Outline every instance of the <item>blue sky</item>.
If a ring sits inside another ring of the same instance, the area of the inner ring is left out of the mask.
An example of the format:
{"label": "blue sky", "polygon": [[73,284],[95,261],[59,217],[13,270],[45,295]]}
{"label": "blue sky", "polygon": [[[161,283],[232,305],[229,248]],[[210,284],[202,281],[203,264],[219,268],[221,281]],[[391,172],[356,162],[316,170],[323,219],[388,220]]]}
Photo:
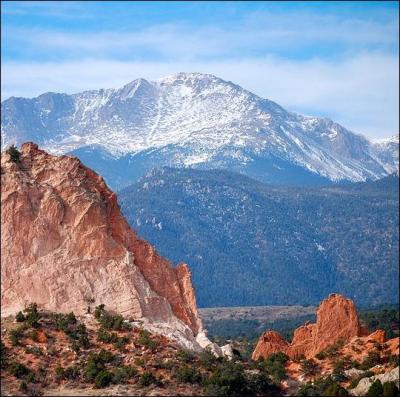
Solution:
{"label": "blue sky", "polygon": [[118,87],[138,77],[153,79],[182,71],[211,73],[236,83],[293,111],[329,117],[355,131],[374,138],[384,137],[397,133],[399,129],[398,110],[399,83],[398,76],[398,2],[109,2],[21,2],[3,1],[2,6],[2,99],[12,96],[35,96],[47,91],[72,93],[87,89]]}

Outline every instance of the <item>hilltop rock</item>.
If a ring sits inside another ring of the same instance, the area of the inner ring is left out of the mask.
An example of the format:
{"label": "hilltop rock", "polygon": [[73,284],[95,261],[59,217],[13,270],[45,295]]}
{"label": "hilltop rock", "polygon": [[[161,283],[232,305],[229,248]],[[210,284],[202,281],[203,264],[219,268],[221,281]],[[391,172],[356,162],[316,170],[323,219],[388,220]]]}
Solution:
{"label": "hilltop rock", "polygon": [[289,344],[282,337],[277,331],[269,330],[263,334],[257,344],[252,356],[255,361],[260,357],[266,357],[273,353],[282,352],[287,354],[289,348]]}
{"label": "hilltop rock", "polygon": [[321,302],[317,310],[317,319],[315,325],[309,322],[295,330],[292,343],[288,344],[279,334],[273,331],[269,331],[261,337],[253,353],[252,357],[255,361],[260,357],[266,357],[270,354],[278,352],[283,352],[293,359],[298,358],[303,355],[307,358],[313,357],[318,353],[339,340],[346,342],[350,341],[353,337],[362,335],[362,330],[354,303],[350,300],[338,294],[331,294],[328,298]]}
{"label": "hilltop rock", "polygon": [[149,243],[139,238],[121,215],[116,196],[106,185],[103,178],[81,164],[77,158],[69,156],[53,156],[40,149],[33,143],[24,143],[21,149],[20,162],[12,162],[8,154],[1,153],[1,245],[2,258],[1,277],[1,308],[3,317],[15,313],[31,302],[36,302],[42,308],[54,311],[67,312],[73,311],[80,316],[90,308],[102,303],[110,310],[142,320],[155,330],[174,339],[191,348],[200,348],[194,338],[202,329],[202,324],[197,312],[196,300],[189,269],[185,263],[173,268],[167,260],[161,257]]}

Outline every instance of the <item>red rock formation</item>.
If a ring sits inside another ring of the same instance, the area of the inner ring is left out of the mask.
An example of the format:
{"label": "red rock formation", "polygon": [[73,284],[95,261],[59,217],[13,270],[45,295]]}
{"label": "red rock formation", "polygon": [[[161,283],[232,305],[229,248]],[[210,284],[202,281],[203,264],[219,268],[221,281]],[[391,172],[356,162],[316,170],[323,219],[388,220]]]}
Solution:
{"label": "red rock formation", "polygon": [[139,318],[143,318],[162,323],[187,325],[195,336],[202,326],[197,311],[196,301],[188,266],[183,264],[174,269],[166,259],[159,256],[151,245],[137,236],[130,228],[120,211],[115,194],[108,189],[102,177],[84,166],[77,158],[69,156],[53,156],[41,150],[33,142],[22,145],[20,163],[13,163],[7,153],[1,153],[1,251],[2,255],[1,300],[2,315],[8,315],[24,308],[27,303],[35,301],[43,308],[60,311],[73,311],[78,314],[85,313],[88,306],[103,303],[110,309]]}
{"label": "red rock formation", "polygon": [[252,356],[255,361],[260,357],[266,357],[273,353],[282,352],[287,354],[289,347],[288,342],[283,339],[281,335],[277,331],[269,330],[262,335],[259,340],[254,351]]}
{"label": "red rock formation", "polygon": [[271,331],[261,337],[253,353],[252,358],[256,360],[260,357],[266,357],[270,354],[281,350],[291,358],[296,359],[303,355],[307,358],[313,357],[319,352],[338,341],[348,342],[351,338],[362,335],[362,330],[354,303],[340,295],[336,294],[331,294],[328,298],[321,302],[317,311],[317,320],[315,324],[307,323],[295,330],[292,343],[285,345],[279,334],[274,333],[274,337],[271,339]]}

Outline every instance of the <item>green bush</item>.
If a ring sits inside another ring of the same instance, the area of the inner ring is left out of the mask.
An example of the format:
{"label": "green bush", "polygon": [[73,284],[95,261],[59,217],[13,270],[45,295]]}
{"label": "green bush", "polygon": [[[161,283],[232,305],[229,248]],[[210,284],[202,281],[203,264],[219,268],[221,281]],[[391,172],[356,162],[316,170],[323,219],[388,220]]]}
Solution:
{"label": "green bush", "polygon": [[100,305],[96,307],[94,312],[94,316],[97,320],[100,319],[100,318],[105,310],[105,306],[104,304],[100,304]]}
{"label": "green bush", "polygon": [[318,371],[319,369],[319,365],[312,359],[305,359],[300,362],[300,370],[303,374],[307,376],[311,376],[315,375]]}
{"label": "green bush", "polygon": [[398,396],[398,395],[399,390],[395,382],[387,382],[383,384],[383,397],[389,397]]}
{"label": "green bush", "polygon": [[70,380],[76,379],[79,378],[80,372],[80,370],[78,366],[70,366],[65,369],[64,374],[65,379]]}
{"label": "green bush", "polygon": [[26,329],[27,328],[23,325],[20,326],[14,329],[10,330],[9,334],[9,338],[12,345],[12,346],[16,346],[20,345],[20,341],[24,334],[24,332]]}
{"label": "green bush", "polygon": [[124,347],[129,341],[130,340],[126,337],[118,337],[117,333],[113,332],[111,333],[102,327],[98,330],[97,335],[97,340],[104,343],[113,343],[116,348],[122,350]]}
{"label": "green bush", "polygon": [[332,384],[325,389],[323,393],[323,396],[335,396],[344,397],[348,396],[348,393],[346,389],[337,384]]}
{"label": "green bush", "polygon": [[269,380],[266,374],[262,373],[257,374],[251,374],[247,376],[247,386],[250,395],[268,395],[275,396],[280,395],[280,388],[274,384],[270,384]]}
{"label": "green bush", "polygon": [[73,312],[67,314],[59,313],[51,313],[50,318],[54,327],[58,330],[63,331],[71,340],[71,347],[77,354],[81,348],[86,349],[90,347],[90,342],[86,326],[82,323],[78,323],[77,319]]}
{"label": "green bush", "polygon": [[68,333],[75,327],[73,327],[77,322],[77,320],[73,312],[71,312],[67,314],[59,313],[51,313],[50,317],[52,321],[53,326],[58,330]]}
{"label": "green bush", "polygon": [[387,360],[388,363],[395,366],[399,366],[399,355],[390,355]]}
{"label": "green bush", "polygon": [[297,392],[297,396],[305,397],[306,396],[317,396],[319,397],[321,395],[318,390],[316,386],[315,386],[310,383],[303,383],[299,388]]}
{"label": "green bush", "polygon": [[84,348],[86,349],[90,347],[90,343],[88,335],[86,326],[82,323],[78,324],[73,332],[71,332],[69,336],[76,339],[80,347]]}
{"label": "green bush", "polygon": [[124,317],[118,314],[114,315],[106,311],[103,303],[95,308],[94,316],[105,330],[114,330],[118,331],[129,330],[130,326],[124,322]]}
{"label": "green bush", "polygon": [[193,362],[195,358],[194,354],[190,351],[185,349],[180,348],[177,352],[176,356],[178,360],[185,363],[189,363]]}
{"label": "green bush", "polygon": [[112,381],[113,377],[111,373],[105,370],[101,370],[101,371],[97,373],[96,378],[95,376],[94,384],[96,388],[103,388],[108,386]]}
{"label": "green bush", "polygon": [[325,351],[321,351],[315,355],[316,358],[320,360],[322,360],[326,358],[327,357],[327,353]]}
{"label": "green bush", "polygon": [[113,378],[112,382],[116,384],[121,384],[125,383],[130,379],[131,379],[137,375],[137,369],[132,366],[123,366],[116,368],[113,372]]}
{"label": "green bush", "polygon": [[16,316],[16,321],[19,322],[23,322],[25,321],[25,317],[21,311],[19,311]]}
{"label": "green bush", "polygon": [[228,365],[221,366],[217,368],[206,382],[206,393],[209,394],[222,396],[226,396],[230,395],[235,396],[246,394],[248,394],[247,385],[247,381],[244,372],[243,366],[239,364],[231,363],[226,364]]}
{"label": "green bush", "polygon": [[158,342],[151,339],[150,335],[152,335],[146,330],[140,330],[138,341],[138,343],[153,351],[158,347]]}
{"label": "green bush", "polygon": [[287,355],[281,352],[277,352],[279,353],[274,353],[269,355],[264,361],[261,365],[262,369],[264,369],[271,377],[276,384],[278,384],[287,377],[285,366],[286,363],[289,359]]}
{"label": "green bush", "polygon": [[297,393],[298,396],[348,396],[348,392],[337,382],[330,376],[325,377],[321,377],[315,380],[314,383],[306,383],[301,385]]}
{"label": "green bush", "polygon": [[5,367],[7,363],[7,349],[4,344],[2,340],[0,343],[0,365],[1,369],[5,368]]}
{"label": "green bush", "polygon": [[200,354],[199,357],[200,361],[200,365],[207,369],[211,370],[220,360],[208,349],[204,349]]}
{"label": "green bush", "polygon": [[26,353],[35,355],[36,356],[42,356],[44,354],[43,349],[37,346],[32,346],[34,347],[27,347],[25,350]]}
{"label": "green bush", "polygon": [[383,387],[381,381],[378,379],[371,384],[371,385],[366,395],[368,397],[379,397],[383,395]]}
{"label": "green bush", "polygon": [[139,379],[139,384],[142,386],[148,386],[152,384],[158,384],[159,382],[155,376],[154,375],[154,374],[148,371],[144,372],[143,372]]}
{"label": "green bush", "polygon": [[111,333],[102,327],[97,331],[97,339],[99,342],[106,343],[112,343],[116,341],[118,337],[116,333]]}
{"label": "green bush", "polygon": [[31,303],[25,310],[24,308],[25,316],[25,320],[28,326],[33,327],[38,327],[39,325],[39,321],[41,317],[40,313],[38,311],[37,304],[35,303]]}
{"label": "green bush", "polygon": [[114,347],[118,349],[119,350],[123,350],[125,346],[129,341],[130,340],[126,337],[118,337],[116,341],[113,343]]}
{"label": "green bush", "polygon": [[89,360],[84,367],[83,372],[84,370],[84,376],[87,382],[95,381],[94,380],[99,372],[104,368],[104,365],[100,363],[93,361]]}
{"label": "green bush", "polygon": [[354,368],[359,369],[360,365],[360,363],[356,360],[351,360],[349,366],[349,368]]}
{"label": "green bush", "polygon": [[379,364],[381,364],[381,356],[379,352],[377,351],[370,351],[367,356],[363,361],[360,366],[360,369],[363,370],[367,370]]}
{"label": "green bush", "polygon": [[30,374],[31,372],[31,370],[22,364],[20,363],[14,363],[10,365],[9,370],[12,375],[18,378],[21,378],[26,376]]}
{"label": "green bush", "polygon": [[94,381],[99,372],[105,369],[105,364],[109,363],[113,361],[114,357],[111,353],[105,350],[101,350],[98,354],[94,353],[95,352],[90,353],[87,361],[85,366],[83,370],[85,379],[88,381]]}
{"label": "green bush", "polygon": [[8,153],[10,155],[11,161],[16,163],[20,161],[20,153],[19,151],[15,145],[11,145],[6,151],[6,153]]}
{"label": "green bush", "polygon": [[177,370],[176,375],[178,381],[184,383],[200,383],[202,379],[201,374],[196,370],[195,366],[191,365],[193,366],[184,365]]}
{"label": "green bush", "polygon": [[338,339],[335,343],[329,346],[325,349],[325,353],[327,357],[332,358],[337,356],[339,352],[339,350],[343,347],[344,343],[344,340],[342,339]]}

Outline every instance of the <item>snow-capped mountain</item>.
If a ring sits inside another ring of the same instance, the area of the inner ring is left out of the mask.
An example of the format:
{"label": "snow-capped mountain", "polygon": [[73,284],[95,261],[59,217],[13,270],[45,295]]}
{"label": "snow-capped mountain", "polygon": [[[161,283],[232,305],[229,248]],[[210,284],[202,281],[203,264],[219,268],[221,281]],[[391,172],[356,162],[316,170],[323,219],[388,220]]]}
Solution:
{"label": "snow-capped mountain", "polygon": [[381,139],[373,141],[373,150],[375,154],[377,160],[381,162],[382,166],[386,169],[388,173],[395,173],[399,176],[399,136],[394,136],[387,138]]}
{"label": "snow-capped mountain", "polygon": [[110,184],[119,187],[131,182],[151,168],[162,165],[207,168],[229,168],[268,182],[291,183],[306,181],[322,182],[346,180],[355,181],[380,178],[398,170],[398,147],[395,141],[374,143],[328,119],[304,116],[289,112],[270,100],[261,98],[234,84],[208,74],[180,73],[155,81],[137,79],[119,89],[103,89],[70,95],[53,93],[47,93],[32,99],[11,97],[2,103],[2,115],[1,136],[3,147],[13,143],[19,144],[25,141],[34,141],[47,150],[56,154],[73,152],[91,167],[104,174]]}

